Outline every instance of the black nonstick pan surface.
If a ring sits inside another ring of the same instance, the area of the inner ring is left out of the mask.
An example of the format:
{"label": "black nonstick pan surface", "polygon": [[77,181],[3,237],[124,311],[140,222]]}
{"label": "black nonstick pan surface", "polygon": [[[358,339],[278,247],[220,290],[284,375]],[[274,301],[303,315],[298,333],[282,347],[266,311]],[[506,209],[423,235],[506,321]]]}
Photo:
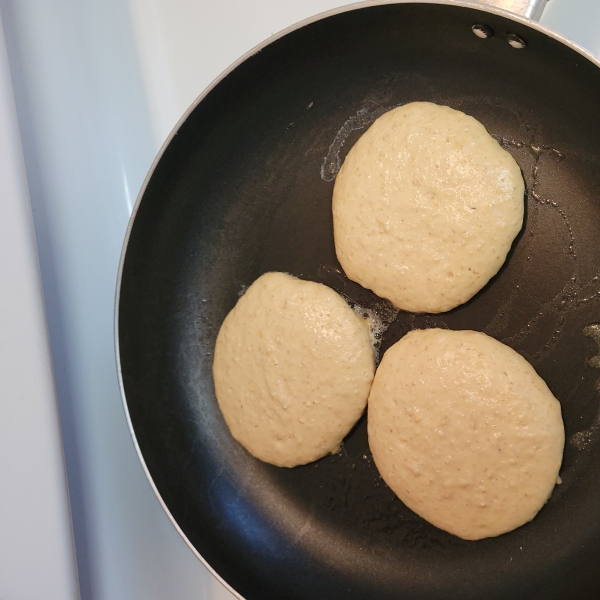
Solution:
{"label": "black nonstick pan surface", "polygon": [[[428,2],[360,6],[315,20],[275,40],[244,60],[213,87],[183,120],[152,169],[132,220],[122,264],[118,297],[118,352],[128,419],[145,468],[167,512],[195,552],[243,599],[257,600],[571,599],[600,599],[600,422],[597,418],[600,395],[595,323],[600,323],[600,68],[588,57],[536,25],[473,7]],[[377,311],[390,324],[381,340],[381,353],[412,328],[440,327],[482,330],[514,348],[531,362],[561,403],[567,438],[561,479],[548,503],[531,523],[497,538],[468,542],[439,530],[408,510],[380,478],[368,450],[365,415],[346,439],[341,453],[292,470],[267,465],[253,458],[232,439],[216,404],[211,369],[214,343],[220,324],[246,288],[262,273],[275,270],[327,284],[360,305]],[[348,150],[374,119],[390,108],[412,101],[431,101],[461,110],[479,119],[520,164],[527,186],[525,225],[500,273],[470,302],[444,315],[416,315],[399,311],[346,278],[336,259],[332,229],[331,198],[335,175]],[[473,24],[486,24],[495,34],[485,40],[473,34]],[[507,43],[507,34],[517,35],[528,45],[517,50]]]}

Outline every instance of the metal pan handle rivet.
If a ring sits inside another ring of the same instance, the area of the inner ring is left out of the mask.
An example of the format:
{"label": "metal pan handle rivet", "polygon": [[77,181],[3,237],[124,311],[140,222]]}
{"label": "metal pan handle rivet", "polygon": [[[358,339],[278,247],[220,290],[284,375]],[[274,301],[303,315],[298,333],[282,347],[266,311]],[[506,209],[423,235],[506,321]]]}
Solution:
{"label": "metal pan handle rivet", "polygon": [[516,35],[517,34],[508,33],[506,38],[510,46],[516,49],[522,49],[527,46],[527,42],[522,38]]}
{"label": "metal pan handle rivet", "polygon": [[476,36],[482,39],[486,39],[494,36],[494,30],[490,27],[484,24],[474,24],[471,29]]}

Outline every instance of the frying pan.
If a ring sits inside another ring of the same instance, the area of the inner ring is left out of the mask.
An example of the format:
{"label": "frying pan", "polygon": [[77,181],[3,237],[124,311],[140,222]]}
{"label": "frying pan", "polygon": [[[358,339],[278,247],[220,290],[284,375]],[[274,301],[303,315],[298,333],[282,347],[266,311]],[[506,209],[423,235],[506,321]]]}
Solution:
{"label": "frying pan", "polygon": [[[597,599],[600,595],[600,432],[596,335],[600,314],[600,68],[593,56],[525,17],[473,3],[438,1],[358,4],[328,13],[292,28],[248,54],[207,90],[180,122],[148,175],[130,224],[121,265],[117,302],[118,358],[128,420],[141,461],[161,503],[192,550],[241,599],[413,600],[448,598]],[[567,438],[560,484],[534,521],[504,536],[470,543],[439,530],[408,510],[381,480],[373,463],[366,439],[366,415],[348,436],[340,453],[294,469],[279,469],[256,460],[231,438],[216,404],[211,371],[214,342],[222,320],[249,284],[271,269],[327,284],[359,305],[377,311],[389,325],[381,340],[380,353],[413,328],[435,327],[482,330],[513,347],[532,363],[561,402]],[[473,300],[449,313],[423,316],[401,312],[346,278],[335,257],[330,199],[335,175],[349,148],[376,117],[396,105],[419,100],[449,105],[476,117],[517,160],[526,181],[526,223],[501,271]],[[529,15],[539,15],[539,2],[522,2]]]}

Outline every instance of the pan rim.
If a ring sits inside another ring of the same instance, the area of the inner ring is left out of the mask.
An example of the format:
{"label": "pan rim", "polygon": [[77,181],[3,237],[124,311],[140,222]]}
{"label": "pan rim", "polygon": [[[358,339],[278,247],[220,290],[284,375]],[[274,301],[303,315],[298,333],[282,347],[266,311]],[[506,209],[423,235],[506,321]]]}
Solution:
{"label": "pan rim", "polygon": [[119,305],[125,258],[134,222],[140,205],[150,180],[163,155],[180,128],[195,109],[214,88],[233,71],[247,60],[277,40],[308,25],[336,15],[373,6],[381,6],[395,4],[427,4],[457,6],[486,12],[507,18],[544,34],[573,50],[600,69],[600,58],[570,39],[537,22],[504,9],[485,4],[485,0],[408,0],[363,0],[318,13],[285,28],[259,43],[240,57],[216,77],[197,97],[179,119],[161,146],[146,175],[136,199],[127,226],[119,259],[115,293],[113,330],[115,347],[115,356],[120,396],[128,427],[136,453],[151,487],[162,508],[176,530],[192,552],[217,581],[227,589],[238,600],[246,599],[224,580],[198,551],[180,527],[167,506],[156,486],[139,446],[128,408],[121,366],[119,336]]}

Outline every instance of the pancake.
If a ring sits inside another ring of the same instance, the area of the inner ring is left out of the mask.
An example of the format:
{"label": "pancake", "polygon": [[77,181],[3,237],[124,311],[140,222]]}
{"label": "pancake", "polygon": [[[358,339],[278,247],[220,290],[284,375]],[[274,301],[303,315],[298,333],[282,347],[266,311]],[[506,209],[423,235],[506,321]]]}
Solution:
{"label": "pancake", "polygon": [[465,539],[472,540],[501,535],[532,520],[548,499],[557,481],[564,445],[564,430],[559,403],[529,363],[511,348],[479,332],[429,329],[412,331],[387,350],[377,371],[369,397],[368,437],[375,464],[388,485],[409,508],[437,527]]}
{"label": "pancake", "polygon": [[524,183],[518,164],[489,134],[481,123],[460,111],[426,102],[414,102],[389,111],[376,120],[351,149],[336,179],[332,203],[336,254],[347,276],[403,310],[420,313],[437,313],[447,311],[469,300],[496,274],[504,262],[514,239],[522,227],[524,206]]}
{"label": "pancake", "polygon": [[284,273],[266,273],[252,284],[223,322],[217,338],[213,367],[216,396],[226,422],[233,436],[255,457],[277,466],[290,467],[308,463],[337,450],[345,437],[364,411],[375,369],[368,324],[350,308],[341,296],[322,284],[300,280]]}

